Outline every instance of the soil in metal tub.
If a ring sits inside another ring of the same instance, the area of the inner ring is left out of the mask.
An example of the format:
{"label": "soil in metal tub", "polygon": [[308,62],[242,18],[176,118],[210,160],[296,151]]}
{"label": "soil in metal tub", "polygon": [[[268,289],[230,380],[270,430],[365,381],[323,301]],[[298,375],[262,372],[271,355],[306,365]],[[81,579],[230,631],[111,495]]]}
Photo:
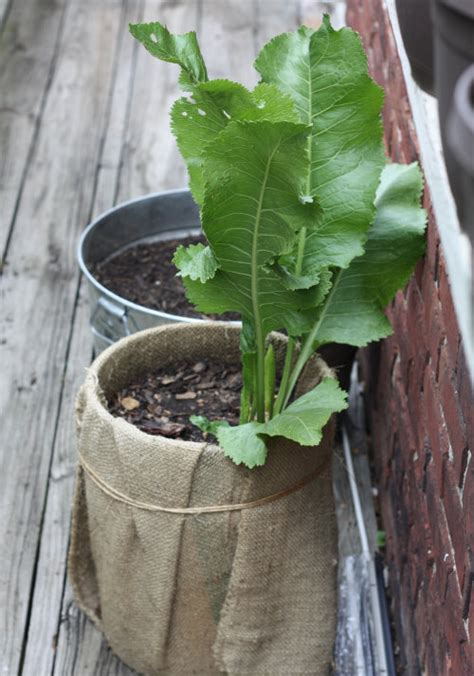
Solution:
{"label": "soil in metal tub", "polygon": [[227,313],[216,316],[200,314],[187,300],[181,278],[176,276],[176,268],[172,261],[175,250],[180,244],[186,246],[204,241],[203,237],[193,236],[186,238],[139,243],[126,248],[96,264],[92,268],[92,273],[103,286],[119,296],[147,308],[185,317],[232,320],[240,320],[238,313]]}

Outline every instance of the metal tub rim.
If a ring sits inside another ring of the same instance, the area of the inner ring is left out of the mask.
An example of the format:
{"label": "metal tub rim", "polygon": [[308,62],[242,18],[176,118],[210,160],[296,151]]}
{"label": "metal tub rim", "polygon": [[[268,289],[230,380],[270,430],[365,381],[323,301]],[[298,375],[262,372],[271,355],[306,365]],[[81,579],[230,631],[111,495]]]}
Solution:
{"label": "metal tub rim", "polygon": [[186,317],[182,315],[176,315],[153,309],[136,303],[116,294],[101,284],[88,268],[83,255],[84,244],[90,232],[100,225],[104,218],[106,218],[124,207],[130,206],[153,198],[180,193],[189,193],[188,188],[181,188],[155,192],[122,202],[100,214],[86,226],[80,237],[77,249],[77,258],[81,272],[93,286],[105,296],[116,302],[130,309],[146,313],[152,316],[174,322],[200,323],[209,320],[192,317]]}

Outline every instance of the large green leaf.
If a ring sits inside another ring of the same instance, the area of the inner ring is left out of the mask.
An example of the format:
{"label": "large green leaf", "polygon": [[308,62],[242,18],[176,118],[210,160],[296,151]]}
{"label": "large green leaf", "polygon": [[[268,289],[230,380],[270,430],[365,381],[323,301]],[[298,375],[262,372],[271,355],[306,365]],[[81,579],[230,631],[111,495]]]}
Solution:
{"label": "large green leaf", "polygon": [[306,125],[292,124],[263,122],[231,122],[204,152],[205,163],[206,191],[202,214],[202,226],[219,267],[214,277],[203,285],[188,279],[184,280],[189,299],[204,312],[238,311],[266,336],[272,330],[285,327],[293,334],[299,308],[307,306],[306,292],[288,290],[281,278],[271,267],[275,259],[292,248],[299,228],[316,228],[321,211],[316,203],[307,203],[301,198],[308,166]]}
{"label": "large green leaf", "polygon": [[216,435],[225,455],[229,457],[235,464],[245,464],[248,468],[253,468],[264,464],[267,456],[267,448],[265,442],[260,435],[264,430],[264,423],[250,422],[245,424],[237,426],[221,426],[216,431]]}
{"label": "large green leaf", "polygon": [[265,434],[272,436],[281,436],[292,440],[302,445],[310,446],[320,444],[323,428],[333,413],[342,411],[347,408],[347,395],[339,386],[337,380],[330,378],[326,378],[312,390],[303,395],[288,406],[279,414],[265,424]]}
{"label": "large green leaf", "polygon": [[265,82],[273,83],[293,98],[302,122],[312,125],[309,142],[310,168],[307,178],[307,193],[317,197],[323,209],[323,220],[319,229],[307,234],[302,270],[303,274],[314,274],[315,269],[329,266],[346,267],[354,257],[362,254],[367,230],[374,217],[373,201],[384,161],[380,112],[383,100],[382,90],[367,75],[367,60],[359,36],[349,29],[333,30],[326,15],[322,26],[317,31],[304,27],[295,32],[283,34],[273,39],[263,48],[256,61],[256,67]]}
{"label": "large green leaf", "polygon": [[338,382],[334,379],[326,378],[311,391],[303,395],[287,407],[284,411],[265,423],[252,422],[237,426],[218,426],[214,432],[225,454],[237,464],[243,463],[250,468],[264,464],[267,454],[266,437],[283,437],[290,439],[303,446],[313,446],[319,444],[322,438],[322,432],[324,427],[333,413],[341,411],[347,408],[347,395],[339,386]]}
{"label": "large green leaf", "polygon": [[129,29],[132,35],[154,56],[164,61],[174,63],[182,68],[180,80],[183,87],[187,89],[199,83],[207,80],[207,70],[199,46],[195,32],[178,35],[171,34],[167,28],[158,22],[130,24]]}
{"label": "large green leaf", "polygon": [[320,345],[329,342],[347,343],[356,346],[363,346],[369,342],[385,337],[391,333],[391,326],[384,313],[385,308],[397,291],[405,285],[424,250],[424,233],[426,222],[426,213],[420,206],[420,197],[422,189],[422,179],[418,164],[407,165],[390,164],[384,169],[376,198],[376,218],[369,232],[365,254],[353,261],[348,269],[339,271],[316,323],[314,333],[315,342]]}

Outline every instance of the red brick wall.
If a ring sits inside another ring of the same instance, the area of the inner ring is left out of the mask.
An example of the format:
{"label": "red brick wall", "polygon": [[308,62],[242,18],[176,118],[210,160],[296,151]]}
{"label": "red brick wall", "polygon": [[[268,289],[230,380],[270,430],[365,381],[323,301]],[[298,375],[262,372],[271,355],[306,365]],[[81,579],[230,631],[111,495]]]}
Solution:
{"label": "red brick wall", "polygon": [[[415,674],[423,671],[431,676],[471,676],[474,672],[473,646],[474,622],[474,493],[473,394],[460,338],[443,255],[427,189],[423,203],[429,214],[426,255],[406,289],[398,294],[388,313],[395,330],[394,335],[381,344],[366,350],[363,356],[368,389],[369,409],[384,526],[387,534],[387,553],[393,602],[404,673]],[[383,112],[387,153],[396,161],[409,162],[418,159],[418,144],[391,25],[382,0],[348,0],[348,24],[360,32],[367,51],[372,75],[386,90],[386,104]]]}

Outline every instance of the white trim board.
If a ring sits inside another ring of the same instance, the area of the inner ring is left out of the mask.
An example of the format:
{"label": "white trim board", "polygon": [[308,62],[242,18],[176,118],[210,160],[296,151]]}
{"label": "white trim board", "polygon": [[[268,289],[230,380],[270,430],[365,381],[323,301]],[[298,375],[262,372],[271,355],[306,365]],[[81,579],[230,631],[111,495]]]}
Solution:
{"label": "white trim board", "polygon": [[391,22],[405,78],[406,86],[419,142],[421,159],[432,202],[444,255],[460,332],[472,378],[474,378],[474,349],[473,298],[472,294],[473,284],[473,251],[468,238],[460,229],[456,207],[451,191],[445,167],[441,141],[437,103],[436,99],[423,92],[413,80],[410,67],[401,36],[395,4],[395,0],[384,0]]}

